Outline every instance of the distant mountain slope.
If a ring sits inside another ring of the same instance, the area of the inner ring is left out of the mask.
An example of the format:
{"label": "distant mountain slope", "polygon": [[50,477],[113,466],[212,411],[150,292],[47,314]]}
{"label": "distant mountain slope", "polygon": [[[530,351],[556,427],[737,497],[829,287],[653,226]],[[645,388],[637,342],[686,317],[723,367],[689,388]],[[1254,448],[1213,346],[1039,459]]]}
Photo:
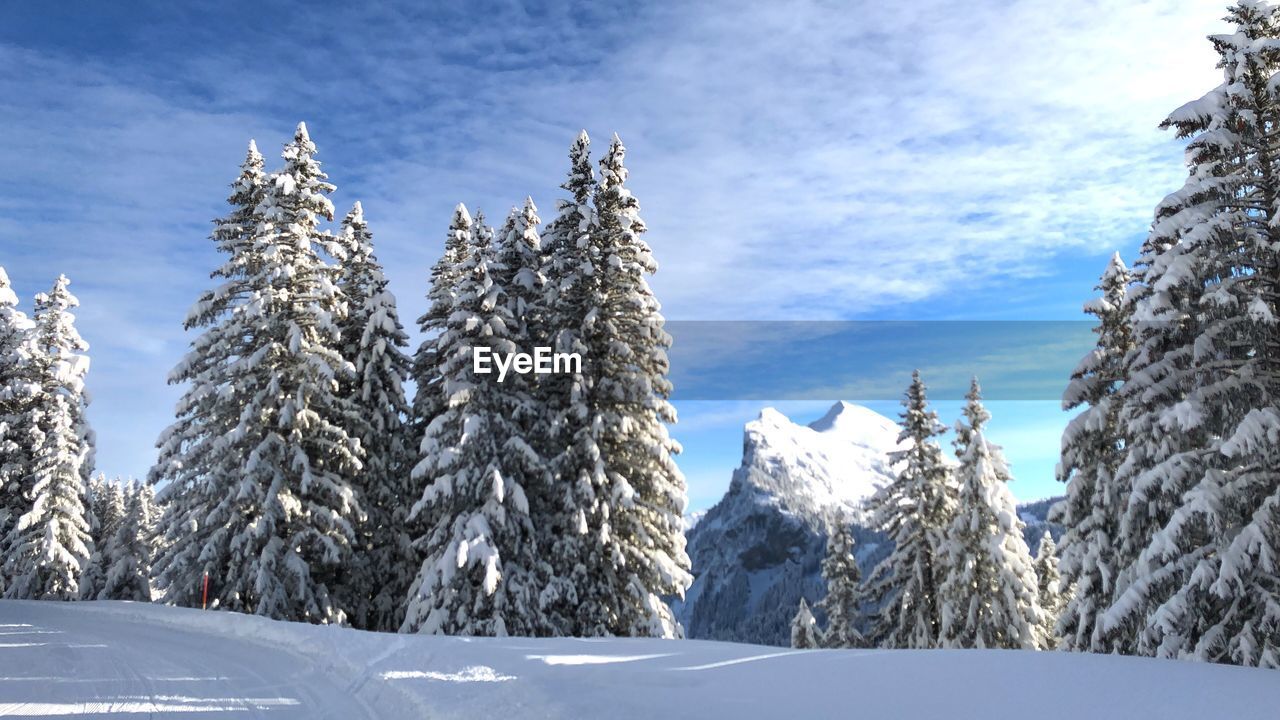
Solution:
{"label": "distant mountain slope", "polygon": [[[881,534],[866,529],[862,502],[894,477],[886,455],[897,447],[898,427],[895,422],[864,407],[840,401],[824,417],[808,425],[797,424],[770,407],[745,426],[743,459],[725,496],[709,510],[691,517],[687,523],[688,548],[695,580],[684,601],[673,604],[688,637],[777,645],[789,645],[791,620],[802,596],[812,604],[826,592],[819,568],[825,549],[827,519],[833,511],[844,511],[853,520],[858,559],[865,573],[889,551]],[[1033,553],[1048,525],[1043,518],[1056,498],[1020,506],[1019,513],[1027,524],[1026,538]]]}
{"label": "distant mountain slope", "polygon": [[[836,403],[824,417],[807,426],[796,424],[771,407],[745,426],[743,459],[724,498],[699,519],[687,534],[695,579],[685,601],[675,606],[689,637],[784,645],[789,641],[789,623],[802,596],[812,601],[821,595],[823,587],[818,568],[825,545],[827,515],[839,509],[861,519],[861,502],[892,477],[886,454],[897,445],[898,428],[893,421],[865,408],[847,403]],[[872,533],[859,532],[860,557],[874,553],[881,540]]]}

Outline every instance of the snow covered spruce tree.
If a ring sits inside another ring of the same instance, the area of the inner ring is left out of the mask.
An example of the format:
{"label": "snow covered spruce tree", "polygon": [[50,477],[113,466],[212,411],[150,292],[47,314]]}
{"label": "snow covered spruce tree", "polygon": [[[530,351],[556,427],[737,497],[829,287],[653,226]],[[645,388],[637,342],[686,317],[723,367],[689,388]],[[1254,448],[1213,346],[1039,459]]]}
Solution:
{"label": "snow covered spruce tree", "polygon": [[1000,447],[987,441],[984,428],[991,416],[981,402],[981,390],[975,377],[968,392],[963,421],[958,422],[956,447],[959,464],[956,472],[959,489],[957,506],[946,533],[945,574],[938,591],[942,608],[940,631],[943,646],[958,648],[1036,649],[1043,618],[1038,601],[1038,581],[1023,533],[1024,525],[1017,515],[1016,502],[1007,485],[1012,478]]}
{"label": "snow covered spruce tree", "polygon": [[[18,299],[11,286],[7,273],[0,266],[0,558],[8,556],[6,539],[20,517],[30,510],[31,450],[36,443],[32,435],[34,429],[34,407],[31,402],[37,389],[32,376],[33,343],[32,322],[17,308]],[[6,583],[3,564],[0,560],[0,596],[4,593]]]}
{"label": "snow covered spruce tree", "polygon": [[93,542],[94,552],[83,570],[80,583],[81,597],[87,600],[102,599],[108,572],[114,561],[111,555],[110,542],[125,514],[125,495],[119,480],[108,481],[104,475],[100,473],[89,481],[86,492],[87,517]]}
{"label": "snow covered spruce tree", "polygon": [[150,583],[152,555],[154,551],[150,512],[145,489],[139,483],[133,482],[122,493],[125,500],[122,516],[116,524],[116,529],[106,541],[106,550],[102,555],[111,561],[105,574],[103,589],[97,598],[107,600],[126,600],[150,603],[152,599]]}
{"label": "snow covered spruce tree", "polygon": [[[1136,549],[1149,531],[1150,539],[1135,561],[1126,586],[1105,620],[1113,626],[1140,628],[1135,647],[1141,653],[1270,667],[1280,667],[1280,558],[1280,388],[1280,286],[1275,234],[1280,148],[1273,129],[1280,125],[1280,108],[1272,79],[1280,68],[1280,11],[1268,4],[1244,0],[1231,8],[1228,19],[1236,24],[1236,33],[1212,37],[1225,81],[1206,96],[1175,111],[1164,123],[1188,142],[1189,177],[1183,188],[1162,201],[1151,235],[1172,241],[1154,266],[1152,316],[1168,307],[1190,327],[1190,341],[1175,348],[1188,371],[1168,376],[1192,381],[1159,418],[1159,429],[1187,442],[1163,462],[1137,475],[1121,541]],[[1160,292],[1184,289],[1188,305],[1158,305]]]}
{"label": "snow covered spruce tree", "polygon": [[791,647],[797,649],[817,649],[823,647],[822,635],[806,600],[802,597],[797,613],[792,622]]}
{"label": "snow covered spruce tree", "polygon": [[34,380],[32,450],[30,506],[10,531],[5,558],[6,598],[72,600],[79,598],[81,573],[94,551],[85,504],[86,479],[92,470],[92,436],[84,416],[88,399],[83,386],[89,363],[87,346],[75,328],[72,310],[79,302],[69,291],[67,277],[60,276],[49,293],[36,295],[34,343],[30,377]]}
{"label": "snow covered spruce tree", "polygon": [[[587,380],[584,367],[578,371],[543,376],[537,386],[539,401],[548,419],[544,452],[551,469],[552,483],[547,493],[533,493],[530,499],[553,571],[540,597],[541,607],[554,635],[581,635],[586,626],[598,633],[601,621],[582,622],[578,589],[588,583],[586,556],[599,556],[600,548],[592,544],[586,515],[596,502],[596,490],[590,481],[591,444],[574,442],[588,433]],[[569,196],[557,202],[557,216],[542,234],[544,294],[541,334],[556,352],[587,355],[583,333],[596,302],[595,257],[590,239],[598,224],[593,199],[596,183],[589,152],[590,142],[585,131],[580,133],[569,150],[570,170],[562,187]]]}
{"label": "snow covered spruce tree", "polygon": [[589,236],[592,262],[591,302],[581,333],[585,387],[579,398],[586,421],[572,438],[574,465],[559,480],[589,484],[594,501],[585,514],[589,551],[582,557],[587,581],[578,587],[580,635],[677,637],[683,633],[663,597],[681,596],[691,581],[681,518],[687,499],[685,481],[672,457],[681,450],[665,426],[676,421],[675,411],[667,399],[671,391],[667,353],[671,342],[658,303],[644,278],[658,267],[641,235],[645,230],[637,201],[626,187],[625,148],[616,135],[599,164],[601,178],[593,196],[597,221]]}
{"label": "snow covered spruce tree", "polygon": [[408,342],[380,264],[374,255],[372,235],[364,218],[362,206],[358,201],[344,219],[337,242],[340,252],[338,287],[347,303],[347,313],[340,321],[342,356],[354,366],[355,373],[341,378],[339,394],[353,403],[357,410],[347,431],[360,442],[365,454],[364,466],[354,482],[365,501],[366,519],[357,526],[356,551],[341,587],[340,600],[353,627],[394,632],[403,620],[404,604],[418,561],[406,522],[414,487],[409,477],[411,466],[404,420],[409,413],[403,388],[411,363],[404,351]]}
{"label": "snow covered spruce tree", "polygon": [[443,411],[429,422],[422,446],[423,456],[414,473],[432,480],[411,512],[426,515],[428,532],[417,543],[427,554],[411,590],[403,630],[410,632],[493,636],[545,634],[538,605],[538,590],[548,569],[541,563],[524,484],[537,480],[536,453],[527,445],[514,418],[531,411],[532,399],[527,391],[498,382],[497,375],[473,373],[473,354],[481,347],[500,354],[517,350],[511,336],[516,327],[501,288],[493,281],[494,251],[491,232],[479,227],[474,233],[465,206],[457,206],[451,228],[471,240],[460,268],[453,309],[435,350],[442,374]]}
{"label": "snow covered spruce tree", "polygon": [[876,646],[890,648],[934,648],[940,643],[941,617],[938,587],[946,573],[946,532],[955,511],[955,490],[951,473],[935,438],[946,431],[935,413],[928,408],[925,385],[916,370],[903,400],[902,431],[899,440],[909,446],[890,455],[891,462],[900,469],[894,481],[877,492],[868,502],[873,522],[894,544],[894,551],[876,566],[868,578],[867,595],[871,603],[880,609],[873,621],[872,640]]}
{"label": "snow covered spruce tree", "polygon": [[185,329],[204,329],[192,342],[190,351],[171,373],[168,382],[190,384],[177,406],[177,420],[159,437],[159,458],[149,477],[151,484],[168,482],[159,495],[165,507],[158,526],[166,548],[158,554],[153,570],[167,603],[190,606],[200,602],[203,573],[210,574],[214,606],[221,605],[221,588],[228,587],[227,602],[234,609],[244,609],[239,593],[248,587],[225,584],[224,578],[242,574],[247,558],[231,545],[236,526],[249,511],[249,497],[239,495],[239,466],[243,459],[230,452],[244,403],[233,384],[246,370],[247,359],[253,357],[253,335],[256,319],[249,316],[255,287],[264,268],[263,247],[255,242],[266,185],[264,162],[254,142],[250,140],[247,155],[227,201],[232,209],[224,218],[215,220],[211,237],[218,251],[228,256],[212,274],[221,284],[201,294],[184,322]]}
{"label": "snow covered spruce tree", "polygon": [[1057,477],[1067,484],[1066,498],[1055,510],[1055,520],[1066,527],[1062,551],[1063,586],[1072,592],[1060,616],[1055,634],[1061,637],[1063,649],[1105,652],[1110,648],[1096,626],[1097,617],[1110,605],[1122,564],[1119,555],[1119,525],[1130,492],[1116,475],[1124,455],[1118,416],[1120,405],[1116,394],[1126,378],[1126,358],[1132,349],[1127,293],[1131,278],[1118,253],[1111,260],[1097,287],[1101,296],[1085,304],[1084,311],[1096,317],[1097,345],[1077,364],[1063,398],[1064,410],[1083,408],[1069,423],[1063,435]]}
{"label": "snow covered spruce tree", "polygon": [[221,607],[281,619],[339,623],[345,616],[330,593],[348,560],[362,508],[348,478],[361,469],[361,445],[346,432],[359,408],[338,393],[338,381],[354,371],[338,350],[344,301],[319,253],[341,254],[332,237],[317,228],[321,218],[332,220],[333,208],[326,196],[333,188],[320,168],[304,124],[299,124],[293,141],[283,149],[284,168],[263,180],[260,159],[253,148],[230,198],[234,212],[216,225],[213,240],[230,257],[215,274],[226,282],[202,296],[188,316],[187,327],[206,329],[171,376],[171,381],[191,383],[178,408],[178,421],[160,437],[161,458],[151,477],[167,482],[165,532],[168,546],[156,565],[167,602],[190,604],[198,600],[202,572],[210,575],[210,600]]}
{"label": "snow covered spruce tree", "polygon": [[861,621],[861,573],[854,554],[854,539],[848,520],[840,513],[830,523],[826,554],[822,564],[822,574],[826,582],[826,594],[819,606],[827,615],[827,627],[823,635],[823,647],[834,648],[860,648],[865,646],[865,639],[858,627]]}
{"label": "snow covered spruce tree", "polygon": [[1046,530],[1042,536],[1033,563],[1038,583],[1038,600],[1042,613],[1042,618],[1038,635],[1038,647],[1043,650],[1057,649],[1059,643],[1056,626],[1064,604],[1057,548],[1050,531]]}
{"label": "snow covered spruce tree", "polygon": [[[1139,641],[1154,604],[1138,599],[1152,589],[1145,580],[1142,587],[1132,587],[1137,577],[1149,575],[1141,557],[1155,533],[1169,521],[1180,495],[1194,484],[1206,440],[1203,426],[1178,421],[1187,418],[1185,401],[1194,383],[1192,357],[1203,285],[1186,270],[1196,265],[1185,260],[1177,226],[1181,212],[1176,203],[1157,209],[1157,218],[1135,264],[1129,301],[1130,329],[1133,345],[1125,357],[1121,384],[1110,403],[1119,405],[1119,442],[1123,443],[1122,459],[1115,471],[1114,487],[1122,502],[1117,536],[1109,548],[1114,555],[1113,567],[1099,569],[1115,570],[1108,593],[1101,584],[1092,594],[1103,598],[1104,604],[1094,609],[1093,630],[1086,636],[1078,624],[1070,631],[1079,611],[1069,603],[1060,630],[1066,649],[1151,654],[1150,644]],[[1067,582],[1076,584],[1075,550],[1068,547]],[[1076,587],[1071,598],[1079,603],[1089,598]],[[1064,545],[1075,545],[1074,538],[1064,538]]]}
{"label": "snow covered spruce tree", "polygon": [[[428,309],[416,322],[424,338],[413,357],[412,376],[416,387],[409,430],[409,451],[414,458],[421,458],[421,446],[430,422],[442,413],[447,404],[447,396],[443,388],[442,356],[439,351],[439,345],[454,309],[457,287],[461,277],[461,268],[466,258],[472,238],[471,218],[455,211],[446,236],[442,254],[431,270],[429,291],[427,295]],[[415,462],[410,476],[417,489],[413,496],[420,497],[421,491],[432,479],[424,475],[426,467]]]}
{"label": "snow covered spruce tree", "polygon": [[[541,222],[532,199],[527,197],[521,209],[513,209],[498,236],[499,241],[495,278],[504,292],[510,312],[518,327],[517,334],[528,347],[545,344],[543,325],[546,297],[544,288],[545,279],[542,273],[543,256],[538,228]],[[518,376],[512,380],[523,380],[524,376]]]}

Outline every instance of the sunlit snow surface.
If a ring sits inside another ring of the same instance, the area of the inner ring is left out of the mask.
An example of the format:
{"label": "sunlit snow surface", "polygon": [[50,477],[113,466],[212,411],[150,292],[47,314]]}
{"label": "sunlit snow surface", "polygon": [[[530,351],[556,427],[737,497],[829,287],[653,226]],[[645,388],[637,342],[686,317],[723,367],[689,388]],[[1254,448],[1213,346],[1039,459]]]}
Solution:
{"label": "sunlit snow surface", "polygon": [[361,719],[458,718],[822,718],[1070,719],[1123,718],[1273,720],[1280,703],[1280,676],[1276,672],[1182,662],[1059,653],[999,651],[796,651],[701,641],[482,639],[384,635],[274,621],[232,614],[123,603],[44,603],[0,601],[1,631],[32,633],[29,643],[0,648],[0,717],[177,718]]}

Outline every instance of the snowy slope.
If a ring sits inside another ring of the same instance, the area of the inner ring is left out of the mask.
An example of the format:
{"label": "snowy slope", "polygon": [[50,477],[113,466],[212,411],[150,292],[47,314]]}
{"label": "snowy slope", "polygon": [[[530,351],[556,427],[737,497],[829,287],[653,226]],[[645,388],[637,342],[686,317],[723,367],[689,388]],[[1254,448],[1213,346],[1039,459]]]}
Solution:
{"label": "snowy slope", "polygon": [[83,714],[96,718],[251,718],[360,720],[364,718],[618,718],[825,718],[832,717],[1056,720],[1160,718],[1164,720],[1271,719],[1280,703],[1280,684],[1274,671],[1111,656],[1005,651],[797,651],[702,641],[477,639],[388,635],[273,621],[233,614],[124,603],[47,603],[0,601],[0,717],[25,718]]}
{"label": "snowy slope", "polygon": [[[802,595],[812,603],[822,592],[818,566],[825,544],[825,516],[833,510],[845,510],[855,519],[861,516],[861,502],[892,477],[886,454],[897,447],[898,428],[893,421],[859,405],[836,403],[824,417],[809,425],[796,424],[771,407],[764,410],[758,419],[745,425],[743,459],[724,498],[687,533],[695,581],[684,601],[674,606],[690,637],[784,645],[789,641],[789,623]],[[862,555],[873,551],[878,538],[861,531],[858,535]]]}

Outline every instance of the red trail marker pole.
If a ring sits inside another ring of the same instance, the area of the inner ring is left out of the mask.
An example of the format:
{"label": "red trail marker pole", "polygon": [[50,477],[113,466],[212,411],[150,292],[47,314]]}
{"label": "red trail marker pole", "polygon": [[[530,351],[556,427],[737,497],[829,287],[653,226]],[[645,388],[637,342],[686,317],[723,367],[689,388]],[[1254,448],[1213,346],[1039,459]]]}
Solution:
{"label": "red trail marker pole", "polygon": [[207,571],[203,572],[202,591],[202,610],[207,609],[207,601],[209,581],[209,576]]}

